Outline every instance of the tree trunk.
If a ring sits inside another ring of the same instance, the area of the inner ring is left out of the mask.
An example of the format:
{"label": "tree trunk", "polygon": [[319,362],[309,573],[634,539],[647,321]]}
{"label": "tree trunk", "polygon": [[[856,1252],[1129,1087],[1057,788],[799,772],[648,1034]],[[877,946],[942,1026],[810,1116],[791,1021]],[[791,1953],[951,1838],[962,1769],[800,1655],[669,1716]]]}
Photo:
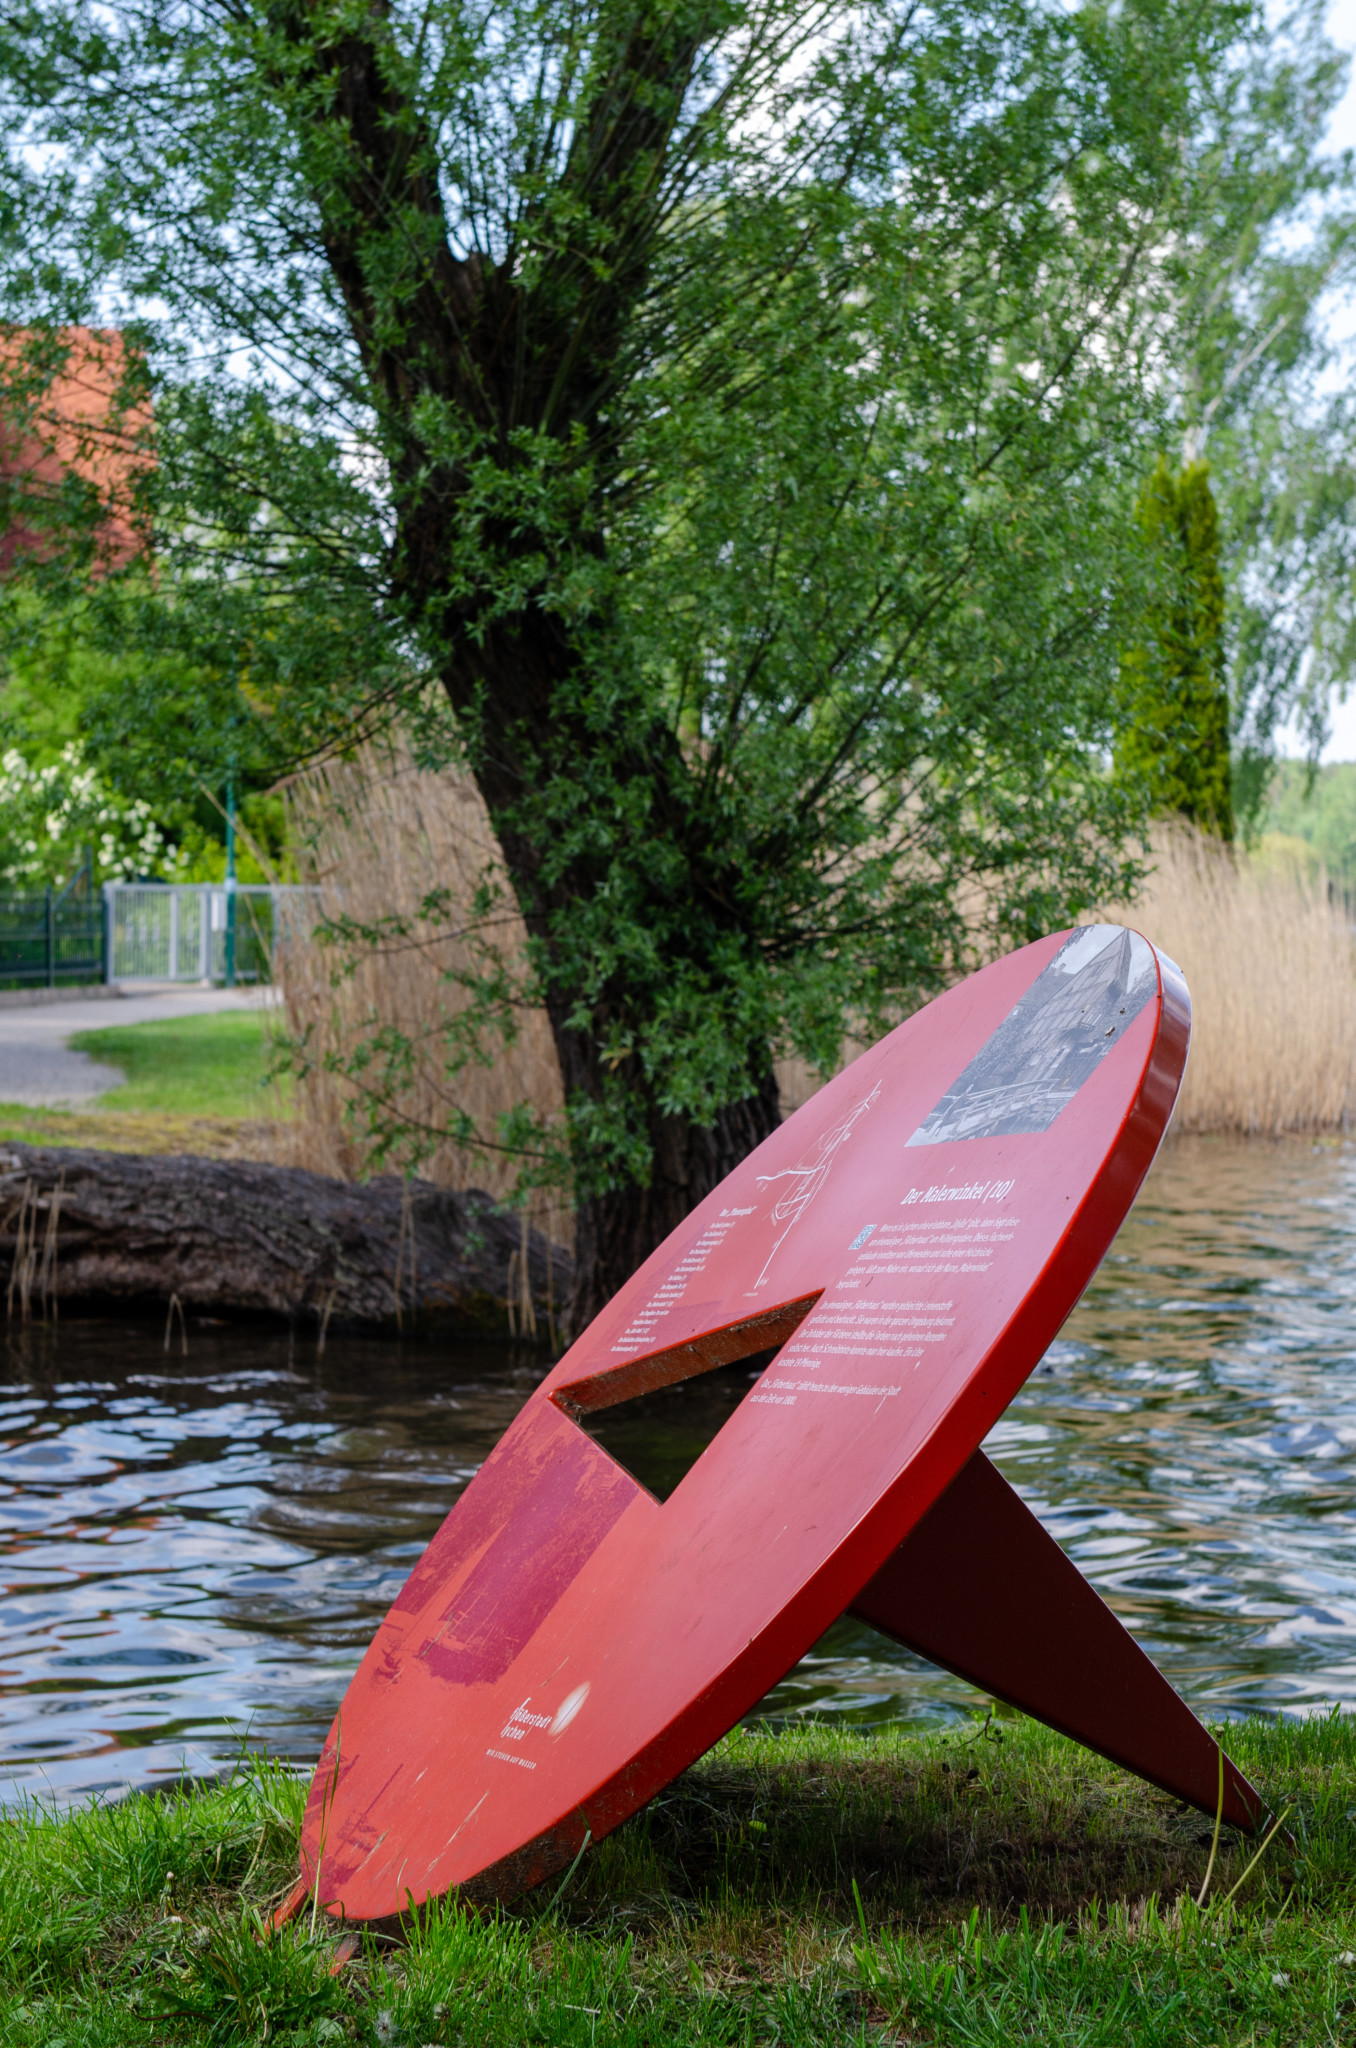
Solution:
{"label": "tree trunk", "polygon": [[547,1342],[569,1294],[570,1260],[535,1231],[527,1233],[528,1289],[522,1283],[524,1235],[520,1221],[498,1214],[489,1196],[387,1177],[357,1186],[296,1169],[246,1162],[0,1145],[0,1277],[7,1275],[9,1316],[50,1314],[54,1301],[128,1312],[164,1311],[174,1297],[187,1313],[279,1318],[321,1331],[345,1329],[392,1332],[434,1322],[477,1336],[534,1335]]}
{"label": "tree trunk", "polygon": [[577,1335],[654,1250],[753,1148],[778,1127],[780,1116],[775,1078],[770,1075],[758,1093],[723,1110],[712,1128],[704,1128],[685,1118],[661,1118],[652,1136],[653,1169],[647,1186],[624,1186],[584,1198],[577,1204],[574,1285],[570,1300],[570,1330]]}
{"label": "tree trunk", "polygon": [[[670,952],[671,970],[706,979],[731,938],[751,944],[739,921],[739,878],[730,874],[731,847],[716,821],[703,813],[677,739],[642,699],[619,703],[614,730],[603,740],[556,707],[569,696],[581,658],[558,621],[542,614],[508,638],[492,632],[447,670],[445,686],[457,712],[470,718],[479,688],[478,722],[486,741],[475,771],[529,932],[542,948],[544,991],[567,1100],[596,1104],[604,1121],[609,1092],[625,1085],[649,1154],[649,1172],[595,1192],[588,1185],[597,1163],[579,1157],[574,1283],[569,1310],[569,1331],[576,1336],[690,1211],[780,1123],[779,1095],[767,1044],[745,1046],[747,1093],[722,1105],[710,1125],[660,1111],[642,1057],[667,980],[630,975],[624,954],[591,994],[588,1027],[581,1026],[569,961],[580,923],[614,878],[615,845],[570,817],[567,834],[585,850],[542,880],[556,849],[525,793],[533,786],[525,758],[534,744],[551,760],[582,761],[586,747],[607,761],[615,786],[637,793],[637,812],[647,816],[668,858],[648,862],[645,849],[625,848],[635,924],[655,933],[680,927],[689,953]],[[623,1061],[606,1055],[608,1028],[634,1049]],[[712,987],[712,1020],[719,1020],[721,988]]]}
{"label": "tree trunk", "polygon": [[[569,1101],[597,1106],[594,1124],[576,1122],[581,1188],[572,1328],[581,1329],[647,1255],[778,1120],[767,1044],[741,1044],[716,1085],[729,1096],[708,1128],[659,1110],[665,1088],[648,1066],[669,986],[681,969],[689,986],[705,987],[744,946],[747,878],[738,877],[729,823],[691,772],[680,741],[623,660],[595,696],[586,652],[611,631],[605,560],[630,364],[626,339],[642,306],[658,241],[683,184],[670,190],[668,164],[701,46],[726,20],[719,9],[643,10],[602,17],[562,155],[544,145],[555,201],[526,195],[497,258],[480,247],[453,253],[437,153],[382,8],[330,14],[305,0],[283,0],[276,17],[292,56],[278,73],[309,160],[323,244],[380,421],[392,487],[391,597],[429,637],[534,942]],[[675,963],[656,972],[582,929],[600,905],[621,901],[623,915]],[[738,999],[723,1013],[714,989],[711,1030],[737,1032]],[[447,418],[460,430],[429,437],[429,422]],[[501,488],[485,493],[487,463]]]}

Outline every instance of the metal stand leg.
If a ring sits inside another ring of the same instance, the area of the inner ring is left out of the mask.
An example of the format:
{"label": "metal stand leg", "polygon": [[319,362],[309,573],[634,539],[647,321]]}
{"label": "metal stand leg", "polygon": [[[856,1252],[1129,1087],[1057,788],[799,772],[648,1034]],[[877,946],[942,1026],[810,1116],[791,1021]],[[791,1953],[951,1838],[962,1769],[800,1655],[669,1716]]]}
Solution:
{"label": "metal stand leg", "polygon": [[[847,1610],[927,1658],[1194,1805],[1214,1818],[1219,1797],[1219,1749],[1210,1735],[987,1458],[979,1451]],[[1224,1773],[1224,1820],[1253,1831],[1265,1815],[1261,1797],[1226,1757]]]}

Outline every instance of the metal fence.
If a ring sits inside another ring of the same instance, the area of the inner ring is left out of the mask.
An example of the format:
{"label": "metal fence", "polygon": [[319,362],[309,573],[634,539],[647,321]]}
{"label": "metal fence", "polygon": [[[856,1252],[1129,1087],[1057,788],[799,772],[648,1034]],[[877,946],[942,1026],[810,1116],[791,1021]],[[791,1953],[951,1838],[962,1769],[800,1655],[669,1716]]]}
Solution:
{"label": "metal fence", "polygon": [[0,987],[55,986],[71,983],[86,985],[103,981],[105,974],[105,908],[95,887],[88,857],[64,886],[29,892],[0,891]]}
{"label": "metal fence", "polygon": [[234,898],[234,979],[240,983],[268,980],[274,945],[291,919],[306,916],[314,891],[301,887],[238,884],[232,892],[219,884],[105,883],[104,890],[108,981],[206,982],[227,980],[232,894]]}

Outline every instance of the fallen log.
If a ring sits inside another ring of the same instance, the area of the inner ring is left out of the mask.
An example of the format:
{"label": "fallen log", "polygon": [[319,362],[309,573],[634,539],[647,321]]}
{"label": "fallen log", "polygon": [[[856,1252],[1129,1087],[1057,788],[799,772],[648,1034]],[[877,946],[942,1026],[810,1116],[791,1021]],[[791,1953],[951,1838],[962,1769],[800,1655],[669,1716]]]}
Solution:
{"label": "fallen log", "polygon": [[385,1177],[354,1185],[298,1169],[251,1162],[0,1144],[0,1276],[11,1317],[41,1315],[55,1302],[124,1313],[165,1308],[176,1300],[183,1311],[222,1317],[269,1317],[326,1329],[394,1330],[438,1322],[471,1334],[548,1336],[568,1296],[570,1259],[479,1191],[452,1192],[423,1181]]}

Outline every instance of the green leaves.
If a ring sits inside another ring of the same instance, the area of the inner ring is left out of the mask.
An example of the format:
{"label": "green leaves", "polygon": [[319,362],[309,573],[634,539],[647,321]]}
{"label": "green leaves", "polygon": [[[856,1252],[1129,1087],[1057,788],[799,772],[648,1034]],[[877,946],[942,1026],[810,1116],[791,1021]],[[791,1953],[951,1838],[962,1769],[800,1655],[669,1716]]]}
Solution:
{"label": "green leaves", "polygon": [[829,1067],[846,1035],[873,1034],[976,959],[1128,891],[1149,799],[1142,776],[1114,776],[1122,650],[1147,643],[1155,590],[1132,507],[1153,455],[1193,421],[1219,433],[1305,353],[1315,294],[1345,245],[1335,226],[1283,249],[1276,226],[1336,189],[1314,150],[1339,72],[1309,25],[1278,42],[1258,9],[1156,0],[1067,8],[1016,0],[852,7],[698,0],[676,9],[540,0],[366,8],[299,0],[181,13],[120,0],[92,28],[68,0],[44,0],[0,33],[11,133],[48,154],[45,188],[14,158],[9,306],[38,330],[82,300],[136,312],[155,391],[155,459],[138,478],[157,569],[106,577],[87,602],[109,640],[156,647],[178,676],[160,709],[143,695],[95,713],[102,743],[267,773],[392,717],[425,722],[430,682],[446,693],[453,729],[426,742],[476,773],[528,928],[531,987],[508,998],[489,963],[466,989],[468,1045],[530,995],[550,1012],[570,1109],[570,1173],[588,1200],[664,1185],[670,1221],[771,1111],[773,1055],[792,1048]]}
{"label": "green leaves", "polygon": [[1217,513],[1206,464],[1191,464],[1177,476],[1162,458],[1140,497],[1137,514],[1159,574],[1161,595],[1154,615],[1154,642],[1127,653],[1121,674],[1125,702],[1116,763],[1123,774],[1142,777],[1154,809],[1231,840],[1234,828],[1229,751],[1229,704],[1225,671],[1224,596]]}

